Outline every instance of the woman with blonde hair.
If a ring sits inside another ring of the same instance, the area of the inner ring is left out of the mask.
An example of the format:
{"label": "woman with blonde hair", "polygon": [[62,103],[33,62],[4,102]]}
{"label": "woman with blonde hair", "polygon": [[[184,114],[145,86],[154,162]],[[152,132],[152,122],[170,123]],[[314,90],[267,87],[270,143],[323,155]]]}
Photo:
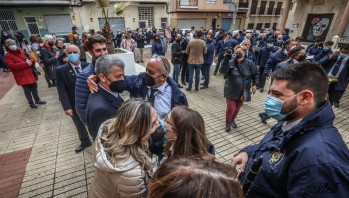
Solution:
{"label": "woman with blonde hair", "polygon": [[107,198],[112,197],[116,197],[120,198],[127,197],[146,197],[146,189],[150,172],[152,165],[151,160],[147,152],[148,148],[148,140],[151,133],[159,127],[159,123],[157,114],[151,104],[141,99],[130,99],[121,106],[117,113],[116,118],[109,120],[102,124],[99,131],[94,144],[93,162],[95,169],[95,173],[89,189],[89,197]]}

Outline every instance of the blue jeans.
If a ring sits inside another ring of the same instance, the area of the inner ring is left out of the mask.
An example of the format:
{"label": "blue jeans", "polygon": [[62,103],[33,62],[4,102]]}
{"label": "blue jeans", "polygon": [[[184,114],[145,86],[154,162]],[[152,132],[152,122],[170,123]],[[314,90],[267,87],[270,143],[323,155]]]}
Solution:
{"label": "blue jeans", "polygon": [[201,65],[197,64],[189,64],[189,84],[188,88],[191,89],[192,89],[192,87],[194,71],[195,69],[195,90],[198,90],[199,86],[200,78],[200,71]]}
{"label": "blue jeans", "polygon": [[210,68],[212,64],[208,63],[205,63],[203,66],[205,81],[205,83],[204,81],[206,87],[208,87],[209,83],[210,75]]}
{"label": "blue jeans", "polygon": [[173,79],[178,85],[178,81],[180,72],[180,65],[182,64],[173,64],[173,69],[174,67],[173,72]]}

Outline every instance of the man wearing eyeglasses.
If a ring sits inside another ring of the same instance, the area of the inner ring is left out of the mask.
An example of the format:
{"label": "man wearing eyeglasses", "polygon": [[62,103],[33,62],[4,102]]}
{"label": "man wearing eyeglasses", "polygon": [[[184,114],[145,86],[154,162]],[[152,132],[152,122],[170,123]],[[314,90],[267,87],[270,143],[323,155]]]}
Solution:
{"label": "man wearing eyeglasses", "polygon": [[87,147],[91,145],[91,142],[88,135],[88,132],[76,112],[75,107],[75,84],[77,75],[86,67],[90,64],[80,61],[80,52],[79,48],[75,45],[72,44],[67,46],[66,51],[68,58],[68,62],[60,66],[56,69],[57,87],[58,92],[61,103],[66,115],[72,118],[78,132],[79,137],[81,144],[75,150],[77,153],[83,151]]}

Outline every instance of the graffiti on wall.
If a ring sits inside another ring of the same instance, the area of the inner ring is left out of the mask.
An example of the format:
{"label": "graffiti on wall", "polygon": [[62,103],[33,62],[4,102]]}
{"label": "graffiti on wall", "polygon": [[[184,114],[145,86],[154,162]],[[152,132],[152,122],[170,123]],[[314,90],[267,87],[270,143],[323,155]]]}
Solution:
{"label": "graffiti on wall", "polygon": [[334,14],[308,14],[308,17],[305,25],[304,28],[302,37],[308,42],[312,42],[319,38],[325,40],[333,19]]}

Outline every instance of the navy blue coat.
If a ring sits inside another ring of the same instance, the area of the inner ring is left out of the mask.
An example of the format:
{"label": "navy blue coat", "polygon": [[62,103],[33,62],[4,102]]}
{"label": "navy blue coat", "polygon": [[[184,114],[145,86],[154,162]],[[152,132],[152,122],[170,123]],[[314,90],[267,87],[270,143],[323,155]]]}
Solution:
{"label": "navy blue coat", "polygon": [[272,54],[268,60],[265,66],[264,74],[267,76],[268,76],[270,71],[274,71],[277,64],[282,62],[287,59],[287,55],[284,52],[284,48],[283,48],[278,51]]}
{"label": "navy blue coat", "polygon": [[164,56],[164,50],[161,42],[153,41],[152,48],[152,55],[160,55]]}
{"label": "navy blue coat", "polygon": [[211,43],[206,43],[207,51],[207,52],[204,56],[204,64],[208,64],[211,65],[213,61],[214,52],[214,48],[215,48],[214,42],[209,42]]}
{"label": "navy blue coat", "polygon": [[296,64],[296,63],[292,58],[290,59],[285,61],[278,64],[277,65],[275,69],[276,70],[277,70],[287,67],[291,65]]}
{"label": "navy blue coat", "polygon": [[[345,64],[345,66],[340,74],[339,74],[337,83],[335,81],[334,90],[346,90],[347,87],[349,83],[349,59],[347,59],[347,61]],[[329,59],[329,56],[328,56],[319,61],[319,62],[325,70],[328,74],[329,73],[332,67],[333,67],[337,60],[337,58],[331,59]]]}
{"label": "navy blue coat", "polygon": [[282,37],[283,41],[289,40],[290,38],[288,34],[283,34]]}
{"label": "navy blue coat", "polygon": [[93,140],[95,139],[98,133],[98,131],[102,123],[111,118],[115,117],[118,110],[124,101],[123,100],[120,96],[118,98],[113,95],[99,86],[98,92],[89,95],[86,110],[86,116],[87,126],[90,134],[93,138]]}
{"label": "navy blue coat", "polygon": [[315,57],[314,55],[313,61],[316,62],[317,62],[326,57],[332,54],[333,53],[331,49],[327,50],[322,49]]}
{"label": "navy blue coat", "polygon": [[253,48],[249,48],[248,53],[245,54],[247,55],[245,55],[247,59],[251,60],[254,64],[256,62],[256,58],[255,54],[252,49]]}
{"label": "navy blue coat", "polygon": [[[59,98],[64,110],[66,110],[71,109],[75,111],[75,91],[76,75],[74,70],[70,64],[69,62],[68,62],[63,65],[57,67],[56,72],[57,87]],[[88,63],[82,62],[81,63],[81,68],[83,69],[89,65]]]}
{"label": "navy blue coat", "polygon": [[[126,86],[125,90],[129,91],[130,93],[130,97],[140,97],[144,99],[146,98],[148,92],[148,88],[147,87],[143,85],[142,80],[143,76],[145,73],[143,72],[138,75],[126,76],[125,75],[125,80]],[[171,109],[175,107],[176,106],[188,106],[188,103],[185,94],[179,89],[178,85],[171,77],[167,77],[167,82],[171,87],[172,92],[171,105]]]}
{"label": "navy blue coat", "polygon": [[94,62],[90,64],[77,76],[75,86],[75,105],[76,111],[81,120],[85,125],[87,124],[86,119],[86,108],[88,99],[90,92],[89,88],[87,84],[87,78],[91,75],[95,75],[95,61],[92,61]]}
{"label": "navy blue coat", "polygon": [[223,58],[223,52],[224,48],[232,48],[232,50],[235,46],[234,43],[232,39],[230,39],[226,42],[224,42],[224,38],[223,40],[220,40],[217,46],[216,50],[216,54],[219,58]]}
{"label": "navy blue coat", "polygon": [[308,49],[308,50],[309,55],[314,55],[314,56],[320,53],[322,49],[322,47],[314,45]]}
{"label": "navy blue coat", "polygon": [[[349,153],[348,148],[338,131],[333,125],[335,116],[330,103],[326,102],[325,104],[303,118],[301,122],[288,131],[283,132],[282,129],[283,122],[277,123],[265,137],[258,144],[246,147],[242,151],[247,152],[249,158],[245,170],[250,170],[253,160],[261,156],[263,157],[262,167],[257,173],[246,197],[251,197],[255,198],[262,197],[273,197],[277,198],[294,197],[315,197],[319,198],[338,197],[348,197],[349,191]],[[243,183],[246,179],[247,171],[239,175],[240,182]]]}
{"label": "navy blue coat", "polygon": [[266,67],[265,66],[272,53],[275,53],[276,51],[275,47],[270,48],[268,47],[265,47],[261,48],[261,49],[258,54],[257,60],[257,64],[255,65],[258,65],[262,67]]}

